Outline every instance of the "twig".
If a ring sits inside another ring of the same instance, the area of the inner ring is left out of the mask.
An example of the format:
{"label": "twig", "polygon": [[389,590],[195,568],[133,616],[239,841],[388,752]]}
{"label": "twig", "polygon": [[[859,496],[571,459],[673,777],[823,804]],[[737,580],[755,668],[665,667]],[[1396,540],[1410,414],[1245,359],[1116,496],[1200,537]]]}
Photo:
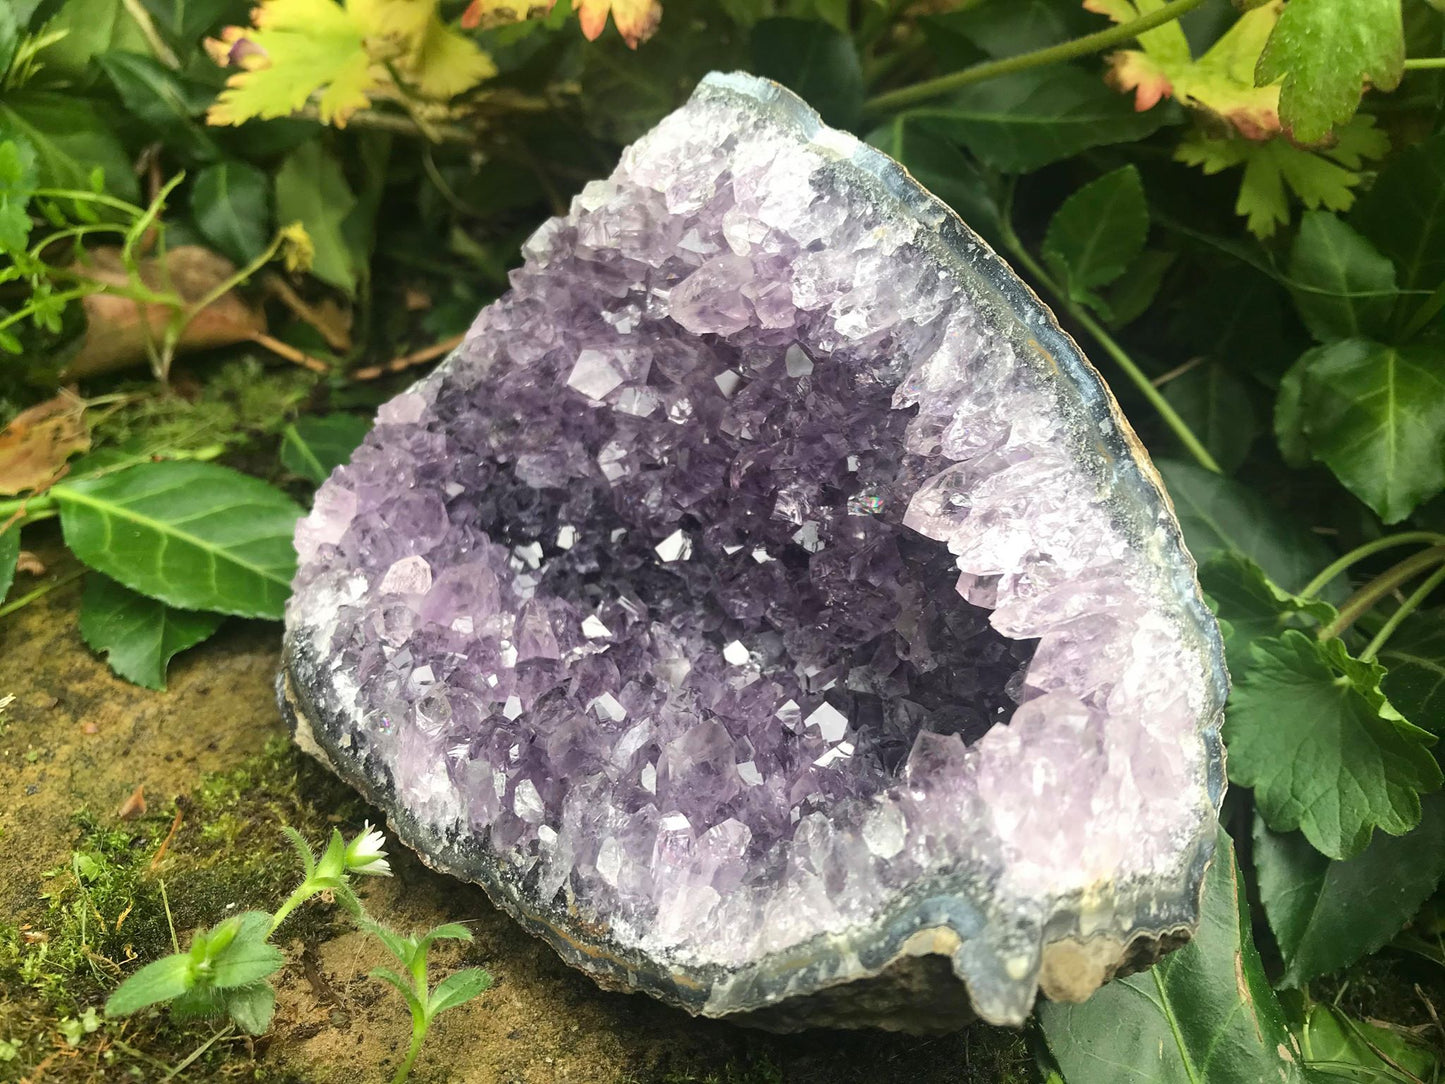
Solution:
{"label": "twig", "polygon": [[319,359],[315,358],[264,332],[253,332],[249,336],[250,340],[262,346],[286,360],[318,373],[327,374],[331,372],[331,367]]}
{"label": "twig", "polygon": [[183,808],[178,801],[176,811],[170,829],[149,864],[148,871],[155,872],[165,854],[168,847],[182,823],[183,817]]}
{"label": "twig", "polygon": [[448,353],[464,341],[466,333],[459,333],[440,342],[397,358],[382,365],[368,367],[357,370],[350,374],[352,379],[362,381],[375,379],[389,373],[399,372],[415,365],[419,365]]}
{"label": "twig", "polygon": [[1198,355],[1155,378],[1150,382],[1156,387],[1162,387],[1204,363],[1208,359],[1203,355]]}
{"label": "twig", "polygon": [[350,336],[344,332],[339,332],[320,314],[316,308],[301,298],[283,277],[270,271],[262,277],[262,285],[299,318],[319,332],[331,348],[339,353],[345,353],[353,347]]}

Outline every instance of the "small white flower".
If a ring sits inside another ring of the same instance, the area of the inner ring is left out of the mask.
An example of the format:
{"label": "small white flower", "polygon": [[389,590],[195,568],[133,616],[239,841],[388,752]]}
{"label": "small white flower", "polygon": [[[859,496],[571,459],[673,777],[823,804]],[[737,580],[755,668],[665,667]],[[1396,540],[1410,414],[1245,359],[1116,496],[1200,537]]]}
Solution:
{"label": "small white flower", "polygon": [[363,825],[363,831],[347,844],[344,854],[344,862],[347,870],[354,873],[381,876],[391,876],[392,872],[384,848],[386,841],[384,834],[379,830],[371,828],[369,822]]}

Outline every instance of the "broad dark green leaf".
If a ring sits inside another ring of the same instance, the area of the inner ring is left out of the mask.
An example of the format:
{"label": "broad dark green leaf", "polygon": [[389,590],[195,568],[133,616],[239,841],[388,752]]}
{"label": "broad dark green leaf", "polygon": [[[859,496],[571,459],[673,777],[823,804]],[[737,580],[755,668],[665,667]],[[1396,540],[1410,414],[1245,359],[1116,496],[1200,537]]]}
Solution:
{"label": "broad dark green leaf", "polygon": [[221,153],[211,136],[197,120],[214,97],[214,89],[187,82],[151,57],[129,52],[112,51],[97,56],[96,61],[114,86],[128,114],[140,120],[163,139],[167,148],[187,159],[204,161],[216,158]]}
{"label": "broad dark green leaf", "polygon": [[1436,609],[1416,612],[1400,625],[1379,655],[1380,661],[1389,668],[1383,687],[1390,700],[1405,717],[1415,724],[1438,734],[1445,730],[1445,610]]}
{"label": "broad dark green leaf", "polygon": [[1163,459],[1156,463],[1164,479],[1194,558],[1203,563],[1219,552],[1237,553],[1255,561],[1275,583],[1287,590],[1299,590],[1335,556],[1317,537],[1255,491],[1240,483],[1188,463]]}
{"label": "broad dark green leaf", "polygon": [[183,53],[197,49],[201,36],[227,23],[244,22],[249,5],[246,0],[142,0],[165,37]]}
{"label": "broad dark green leaf", "polygon": [[1054,0],[1010,0],[1006,3],[978,3],[941,14],[927,16],[921,20],[929,48],[935,53],[945,71],[973,64],[985,57],[1007,57],[1047,47],[1099,29],[1099,20],[1084,10],[1082,5],[1058,3]]}
{"label": "broad dark green leaf", "polygon": [[63,482],[54,486],[66,542],[82,561],[136,591],[179,608],[280,619],[296,563],[291,537],[301,510],[284,494],[259,480],[218,465],[195,462],[173,461],[143,464],[99,477]]}
{"label": "broad dark green leaf", "polygon": [[1340,969],[1383,946],[1401,930],[1445,877],[1445,797],[1434,793],[1423,798],[1421,820],[1416,828],[1400,837],[1377,833],[1362,853],[1346,861],[1333,860],[1319,853],[1301,833],[1275,833],[1256,815],[1254,858],[1261,900],[1285,964],[1284,985],[1295,986]]}
{"label": "broad dark green leaf", "polygon": [[762,20],[751,30],[750,45],[754,72],[773,79],[796,92],[818,111],[827,124],[850,129],[859,119],[865,92],[862,71],[856,48],[848,34],[824,23],[792,18],[775,18]]}
{"label": "broad dark green leaf", "polygon": [[479,968],[468,968],[452,973],[432,991],[428,1001],[427,1014],[433,1016],[466,1003],[484,992],[492,986],[492,978],[486,971]]}
{"label": "broad dark green leaf", "polygon": [[322,417],[308,416],[288,425],[284,431],[280,452],[281,463],[290,471],[318,485],[325,481],[336,467],[346,462],[372,427],[368,420],[349,414],[333,414]]}
{"label": "broad dark green leaf", "polygon": [[1369,241],[1336,216],[1324,211],[1305,211],[1293,246],[1289,271],[1292,281],[1323,293],[1300,288],[1292,291],[1300,316],[1313,335],[1322,342],[1354,337],[1383,337],[1397,295],[1395,268]]}
{"label": "broad dark green leaf", "polygon": [[225,1013],[247,1034],[260,1035],[266,1032],[274,1015],[276,998],[274,990],[268,982],[260,981],[244,986],[228,989],[224,993],[223,1004]]}
{"label": "broad dark green leaf", "polygon": [[1255,80],[1262,85],[1283,79],[1279,105],[1280,118],[1294,139],[1304,144],[1325,140],[1334,126],[1354,116],[1365,88],[1395,89],[1403,73],[1404,39],[1400,0],[1292,0],[1284,9],[1259,58]]}
{"label": "broad dark green leaf", "polygon": [[1300,830],[1319,851],[1335,859],[1351,858],[1365,849],[1375,828],[1400,836],[1420,822],[1421,796],[1441,786],[1441,771],[1429,749],[1434,737],[1404,720],[1379,689],[1385,670],[1378,664],[1353,659],[1339,639],[1322,641],[1296,630],[1287,630],[1277,637],[1255,639],[1247,668],[1234,674],[1235,686],[1227,708],[1224,730],[1230,780],[1254,788],[1257,808],[1270,827],[1278,831]]}
{"label": "broad dark green leaf", "polygon": [[1053,65],[982,82],[963,89],[940,102],[907,110],[904,115],[928,120],[930,126],[967,147],[981,162],[1005,172],[1025,173],[1093,147],[1142,139],[1172,118],[1170,110],[1158,108],[1141,113],[1134,110],[1129,98],[1114,91],[1095,75],[1066,65]]}
{"label": "broad dark green leaf", "polygon": [[153,1004],[173,999],[186,992],[191,986],[191,962],[189,954],[181,953],[164,957],[145,966],[122,982],[106,1002],[105,1009],[108,1016],[126,1015]]}
{"label": "broad dark green leaf", "polygon": [[1285,591],[1269,580],[1257,564],[1239,553],[1217,553],[1199,568],[1199,577],[1202,588],[1215,605],[1217,614],[1228,622],[1230,631],[1225,641],[1229,667],[1236,674],[1244,673],[1250,661],[1250,647],[1257,639],[1276,636],[1288,628],[1312,631],[1332,620],[1337,614],[1335,607],[1318,599],[1305,600]]}
{"label": "broad dark green leaf", "polygon": [[1300,1055],[1288,1031],[1282,1009],[1268,983],[1252,937],[1245,892],[1230,838],[1220,829],[1215,856],[1204,881],[1199,929],[1188,945],[1172,953],[1149,970],[1108,984],[1081,1005],[1041,1002],[1036,1013],[1048,1046],[1069,1084],[1305,1084]]}
{"label": "broad dark green leaf", "polygon": [[126,9],[124,0],[64,0],[57,8],[55,18],[46,25],[46,31],[64,34],[59,40],[44,50],[42,57],[47,75],[65,77],[68,82],[75,82],[85,76],[90,62],[100,54],[111,51],[127,51],[138,54],[150,54],[149,46],[140,27]]}
{"label": "broad dark green leaf", "polygon": [[44,187],[89,190],[89,178],[97,166],[104,171],[107,192],[131,201],[139,198],[139,186],[128,155],[116,137],[107,114],[94,103],[70,95],[28,90],[7,94],[0,102],[0,139],[19,132],[35,150],[39,184]]}
{"label": "broad dark green leaf", "polygon": [[1260,430],[1253,402],[1259,386],[1251,385],[1219,362],[1208,361],[1184,372],[1164,385],[1162,392],[1190,429],[1203,443],[1225,472],[1232,474],[1243,464]]}
{"label": "broad dark green leaf", "polygon": [[1358,200],[1349,221],[1395,264],[1401,289],[1433,290],[1445,280],[1445,132],[1441,132],[1401,153],[1383,169],[1371,187]]}
{"label": "broad dark green leaf", "polygon": [[271,237],[271,180],[264,172],[245,162],[226,160],[209,165],[197,175],[191,195],[191,209],[198,230],[209,243],[238,264],[245,264],[264,251]]}
{"label": "broad dark green leaf", "polygon": [[1094,291],[1117,280],[1141,253],[1147,237],[1149,222],[1142,181],[1136,167],[1130,164],[1097,178],[1068,197],[1050,220],[1043,243],[1043,257],[1074,299],[1105,308]]}
{"label": "broad dark green leaf", "polygon": [[4,601],[5,597],[13,583],[16,571],[20,549],[20,529],[12,524],[0,534],[0,602]]}
{"label": "broad dark green leaf", "polygon": [[277,172],[275,180],[276,221],[282,227],[297,221],[302,222],[316,248],[312,272],[317,278],[350,294],[354,294],[360,269],[359,262],[344,233],[344,222],[357,201],[336,159],[326,152],[318,140],[301,145],[286,158]]}
{"label": "broad dark green leaf", "polygon": [[93,650],[105,654],[113,671],[122,678],[150,689],[163,690],[166,686],[166,672],[169,661],[174,655],[207,639],[217,630],[223,618],[218,614],[175,609],[160,601],[138,594],[102,575],[92,574],[88,579],[83,597],[79,625],[83,639]]}
{"label": "broad dark green leaf", "polygon": [[1431,344],[1398,348],[1363,339],[1345,339],[1313,350],[1301,358],[1300,417],[1303,434],[1314,457],[1328,465],[1344,485],[1389,524],[1404,520],[1419,504],[1445,489],[1445,354]]}
{"label": "broad dark green leaf", "polygon": [[904,165],[918,182],[953,208],[969,227],[997,248],[1002,237],[1000,211],[995,193],[989,180],[965,154],[941,135],[921,123],[898,116],[868,134],[867,141]]}

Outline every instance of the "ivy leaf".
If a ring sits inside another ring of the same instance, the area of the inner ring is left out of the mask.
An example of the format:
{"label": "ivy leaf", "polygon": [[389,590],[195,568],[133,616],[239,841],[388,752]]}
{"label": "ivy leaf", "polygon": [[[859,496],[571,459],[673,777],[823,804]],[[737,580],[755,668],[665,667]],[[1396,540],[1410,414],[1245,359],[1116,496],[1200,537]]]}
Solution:
{"label": "ivy leaf", "polygon": [[1280,115],[1294,140],[1306,144],[1324,141],[1334,126],[1353,118],[1366,87],[1393,91],[1402,78],[1405,49],[1400,0],[1290,0],[1283,11],[1260,56],[1255,80],[1262,85],[1281,80]]}
{"label": "ivy leaf", "polygon": [[[1317,340],[1324,342],[1353,337],[1383,337],[1396,296],[1395,267],[1369,241],[1336,216],[1322,211],[1309,211],[1303,215],[1291,254],[1289,276],[1298,285],[1292,292],[1300,317]],[[1313,287],[1317,292],[1299,287]]]}
{"label": "ivy leaf", "polygon": [[1305,599],[1284,590],[1270,580],[1255,562],[1238,553],[1219,553],[1200,566],[1199,575],[1201,586],[1221,617],[1229,622],[1230,632],[1225,641],[1229,667],[1236,676],[1245,673],[1251,660],[1250,647],[1256,640],[1276,636],[1288,628],[1312,631],[1330,622],[1337,614],[1335,607],[1320,599]]}
{"label": "ivy leaf", "polygon": [[1002,234],[999,206],[988,177],[957,147],[921,122],[899,115],[868,134],[866,141],[903,164],[922,185],[953,208],[968,226],[997,247]]}
{"label": "ivy leaf", "polygon": [[221,466],[202,462],[169,461],[143,464],[109,474],[59,483],[50,490],[59,503],[61,523],[67,545],[83,562],[134,590],[178,608],[280,619],[296,563],[291,537],[301,511],[286,495],[259,480]]}
{"label": "ivy leaf", "polygon": [[337,160],[314,141],[300,146],[287,157],[275,176],[276,220],[284,225],[300,221],[315,247],[311,272],[323,281],[353,296],[357,285],[360,260],[347,241],[344,226],[347,217],[357,202]]}
{"label": "ivy leaf", "polygon": [[1383,687],[1393,704],[1412,722],[1438,733],[1445,724],[1445,611],[1435,610],[1414,613],[1397,628],[1378,658],[1389,667]]}
{"label": "ivy leaf", "polygon": [[172,656],[209,638],[220,625],[222,618],[219,614],[174,609],[159,601],[142,596],[99,574],[88,576],[82,603],[79,625],[83,639],[93,650],[107,655],[112,670],[122,678],[149,689],[162,690],[166,688],[166,669]]}
{"label": "ivy leaf", "polygon": [[1282,984],[1295,987],[1342,968],[1385,945],[1403,928],[1445,877],[1445,798],[1437,794],[1423,798],[1420,824],[1402,837],[1377,834],[1360,854],[1344,862],[1321,855],[1299,832],[1281,833],[1270,830],[1262,818],[1256,815],[1254,859],[1258,877],[1260,898],[1285,964]]}
{"label": "ivy leaf", "polygon": [[1299,525],[1255,491],[1236,481],[1188,463],[1160,459],[1156,464],[1164,478],[1189,547],[1195,558],[1203,564],[1219,553],[1232,553],[1253,559],[1273,582],[1288,590],[1298,590],[1335,556],[1316,535]]}
{"label": "ivy leaf", "polygon": [[1344,486],[1372,508],[1387,525],[1403,520],[1421,503],[1445,489],[1445,366],[1437,349],[1430,346],[1394,347],[1364,339],[1344,339],[1308,352],[1300,360],[1300,422],[1312,455],[1329,466]]}
{"label": "ivy leaf", "polygon": [[1064,281],[1071,298],[1100,308],[1103,304],[1094,291],[1117,280],[1142,251],[1148,234],[1149,222],[1142,181],[1136,167],[1130,164],[1097,178],[1068,197],[1050,220],[1043,244],[1043,256],[1057,276]]}
{"label": "ivy leaf", "polygon": [[339,413],[322,417],[308,416],[286,426],[280,450],[280,459],[285,468],[317,485],[325,481],[336,467],[346,462],[372,427],[368,420],[349,414]]}
{"label": "ivy leaf", "polygon": [[1374,127],[1374,118],[1362,114],[1337,131],[1335,145],[1317,151],[1299,148],[1282,137],[1261,141],[1240,137],[1217,137],[1197,128],[1182,139],[1174,154],[1175,160],[1201,168],[1207,176],[1242,166],[1243,174],[1234,210],[1246,219],[1248,231],[1265,240],[1290,220],[1288,193],[1292,192],[1307,208],[1347,211],[1355,200],[1354,189],[1365,178],[1360,170],[1365,160],[1382,157],[1389,149],[1388,137]]}
{"label": "ivy leaf", "polygon": [[774,79],[798,94],[818,111],[826,123],[837,127],[850,128],[859,120],[865,94],[862,67],[850,35],[820,22],[791,18],[762,19],[751,31],[750,44],[754,72]]}
{"label": "ivy leaf", "polygon": [[1216,361],[1208,361],[1194,367],[1167,382],[1162,390],[1165,397],[1226,472],[1232,474],[1243,464],[1259,432],[1259,425],[1254,406],[1254,390],[1228,367]]}
{"label": "ivy leaf", "polygon": [[1081,1005],[1041,1002],[1036,1013],[1049,1049],[1069,1084],[1240,1084],[1305,1084],[1298,1050],[1287,1028],[1283,1011],[1266,979],[1259,954],[1253,942],[1244,888],[1230,838],[1220,828],[1215,855],[1203,882],[1199,930],[1191,941],[1144,972],[1107,984]]}
{"label": "ivy leaf", "polygon": [[1005,172],[1025,173],[1093,147],[1142,139],[1172,119],[1159,110],[1139,113],[1090,74],[1078,68],[1056,65],[1028,70],[966,87],[938,104],[910,109],[903,115],[927,120],[931,128],[966,146],[981,162]]}
{"label": "ivy leaf", "polygon": [[1377,663],[1353,659],[1339,639],[1320,641],[1296,630],[1287,630],[1278,637],[1256,639],[1251,648],[1249,665],[1237,678],[1223,726],[1231,781],[1254,788],[1257,808],[1271,828],[1280,831],[1300,830],[1318,850],[1333,858],[1347,859],[1365,850],[1375,826],[1395,836],[1411,830],[1420,820],[1420,795],[1440,787],[1441,771],[1429,749],[1435,738],[1404,720],[1379,688],[1386,671]]}
{"label": "ivy leaf", "polygon": [[1375,244],[1396,266],[1400,288],[1432,290],[1445,281],[1445,131],[1400,153],[1380,173],[1368,192],[1362,195],[1351,219],[1352,224]]}
{"label": "ivy leaf", "polygon": [[226,160],[209,165],[198,174],[191,195],[191,206],[197,229],[210,244],[239,265],[244,265],[264,251],[269,240],[271,223],[271,180],[264,172],[247,163],[235,160]]}

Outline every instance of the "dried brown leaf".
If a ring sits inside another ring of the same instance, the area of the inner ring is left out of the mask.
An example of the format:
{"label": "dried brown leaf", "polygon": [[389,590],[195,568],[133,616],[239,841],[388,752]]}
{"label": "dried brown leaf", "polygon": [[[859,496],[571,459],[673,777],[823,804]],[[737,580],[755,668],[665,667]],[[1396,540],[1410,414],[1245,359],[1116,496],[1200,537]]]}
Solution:
{"label": "dried brown leaf", "polygon": [[60,477],[69,456],[90,448],[89,428],[84,416],[85,403],[74,391],[64,390],[56,397],[20,413],[0,434],[0,494],[12,496],[26,490],[42,488]]}

